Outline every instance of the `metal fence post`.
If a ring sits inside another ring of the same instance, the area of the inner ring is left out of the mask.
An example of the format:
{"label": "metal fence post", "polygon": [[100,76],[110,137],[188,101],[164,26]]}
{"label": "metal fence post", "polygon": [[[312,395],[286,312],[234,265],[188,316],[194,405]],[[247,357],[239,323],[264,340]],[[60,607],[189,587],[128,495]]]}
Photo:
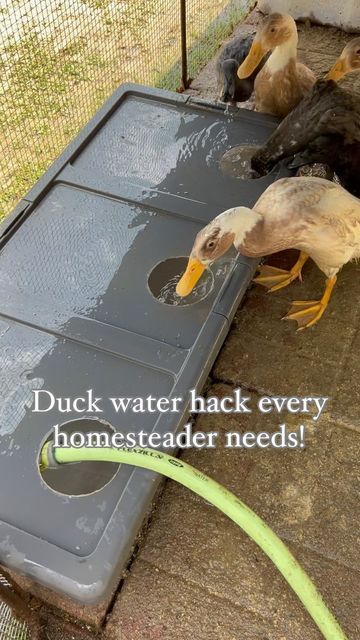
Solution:
{"label": "metal fence post", "polygon": [[185,91],[188,87],[190,82],[188,77],[187,60],[187,41],[186,8],[186,0],[180,0],[180,13],[181,35],[181,84],[180,91]]}

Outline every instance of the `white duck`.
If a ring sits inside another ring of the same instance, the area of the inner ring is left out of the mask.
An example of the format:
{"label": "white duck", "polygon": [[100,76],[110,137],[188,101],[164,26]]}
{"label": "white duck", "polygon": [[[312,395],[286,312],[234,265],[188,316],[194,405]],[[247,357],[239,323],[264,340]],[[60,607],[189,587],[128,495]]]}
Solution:
{"label": "white duck", "polygon": [[288,271],[265,265],[260,267],[260,275],[254,280],[274,292],[301,277],[301,269],[310,256],[327,277],[325,291],[320,301],[294,301],[285,318],[297,321],[300,330],[319,322],[327,306],[340,269],[349,261],[360,257],[360,200],[335,183],[317,177],[294,177],[279,180],[268,187],[252,209],[240,206],[224,211],[197,234],[186,270],[177,286],[177,294],[184,297],[190,293],[206,268],[226,252],[232,244],[241,254],[251,257],[260,257],[291,248],[300,249],[300,255],[295,265]]}

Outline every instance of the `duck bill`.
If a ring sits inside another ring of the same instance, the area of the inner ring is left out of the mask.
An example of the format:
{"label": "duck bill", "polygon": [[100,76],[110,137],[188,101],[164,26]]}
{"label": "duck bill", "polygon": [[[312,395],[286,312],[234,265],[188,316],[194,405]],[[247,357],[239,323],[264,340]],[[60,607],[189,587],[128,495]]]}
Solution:
{"label": "duck bill", "polygon": [[254,41],[248,54],[248,55],[237,71],[237,74],[240,79],[244,79],[250,76],[258,66],[263,58],[267,52],[263,46],[260,41]]}
{"label": "duck bill", "polygon": [[347,67],[346,62],[342,59],[340,58],[334,65],[327,74],[326,79],[329,80],[337,81],[343,77],[347,72]]}
{"label": "duck bill", "polygon": [[206,267],[203,263],[202,263],[196,258],[190,257],[188,262],[187,267],[185,272],[179,281],[176,288],[176,292],[179,296],[184,297],[188,296],[190,294],[202,275]]}

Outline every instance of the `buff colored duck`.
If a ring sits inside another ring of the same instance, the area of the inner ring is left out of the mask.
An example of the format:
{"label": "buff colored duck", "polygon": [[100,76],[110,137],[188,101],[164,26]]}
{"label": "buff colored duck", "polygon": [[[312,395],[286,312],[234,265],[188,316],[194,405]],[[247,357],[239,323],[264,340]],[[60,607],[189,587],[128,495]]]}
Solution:
{"label": "buff colored duck", "polygon": [[336,84],[344,75],[354,71],[360,71],[360,36],[349,42],[324,80],[319,80],[299,104],[280,124],[263,147],[256,152],[252,159],[252,168],[262,175],[271,170],[277,162],[286,158],[291,160],[290,168],[298,168],[305,164],[317,163],[325,163],[335,171],[344,187],[356,196],[360,196],[360,106],[358,97],[342,89]]}
{"label": "buff colored duck", "polygon": [[294,301],[285,319],[297,320],[299,330],[318,323],[326,309],[340,269],[349,261],[360,257],[360,201],[339,185],[321,178],[311,177],[294,177],[278,180],[266,189],[252,209],[240,206],[224,211],[197,234],[185,272],[178,283],[176,291],[181,296],[188,296],[206,268],[224,254],[233,244],[239,253],[251,257],[261,257],[291,248],[299,249],[300,254],[296,264],[288,271],[265,265],[260,267],[260,274],[254,280],[273,292],[288,285],[301,276],[302,267],[310,256],[327,277],[324,294],[319,301]]}
{"label": "buff colored duck", "polygon": [[314,84],[316,79],[312,71],[303,64],[297,61],[297,53],[298,35],[295,20],[288,14],[272,13],[267,19],[256,35],[248,56],[238,69],[238,78],[244,79],[251,75],[268,52],[272,52],[265,64],[255,79],[255,94],[256,110],[269,113],[283,118],[295,107]]}
{"label": "buff colored duck", "polygon": [[243,102],[249,99],[253,91],[255,78],[263,66],[262,62],[245,80],[240,80],[237,75],[237,71],[239,67],[244,61],[249,53],[254,39],[254,35],[250,35],[242,37],[236,37],[222,47],[216,62],[216,69],[219,93],[219,99],[225,103],[232,103]]}

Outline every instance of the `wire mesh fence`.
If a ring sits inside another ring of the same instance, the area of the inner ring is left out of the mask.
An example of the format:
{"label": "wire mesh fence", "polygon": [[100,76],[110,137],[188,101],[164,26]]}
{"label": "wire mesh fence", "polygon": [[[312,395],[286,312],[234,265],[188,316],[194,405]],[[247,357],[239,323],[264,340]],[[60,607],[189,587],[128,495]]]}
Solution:
{"label": "wire mesh fence", "polygon": [[[25,193],[103,102],[121,82],[131,81],[174,90],[181,84],[181,49],[180,0],[6,0],[0,1],[0,217],[8,212]],[[250,0],[186,0],[186,34],[188,65],[188,74],[194,77],[245,13]]]}
{"label": "wire mesh fence", "polygon": [[[0,636],[1,640],[30,640],[30,637],[26,623],[15,617],[9,606],[0,600]],[[0,584],[7,587],[10,586],[7,580],[0,573]]]}

